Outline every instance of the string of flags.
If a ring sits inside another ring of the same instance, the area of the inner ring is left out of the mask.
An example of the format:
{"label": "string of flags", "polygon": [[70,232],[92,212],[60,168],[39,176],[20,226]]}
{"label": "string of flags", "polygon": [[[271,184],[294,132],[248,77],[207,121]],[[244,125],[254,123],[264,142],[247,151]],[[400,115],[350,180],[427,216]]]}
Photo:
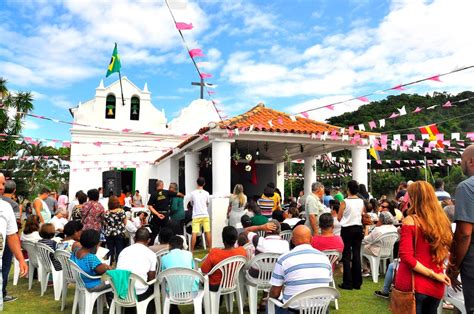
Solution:
{"label": "string of flags", "polygon": [[474,65],[469,65],[471,66],[460,67],[445,73],[434,75],[406,83],[401,84],[391,87],[385,89],[379,90],[363,95],[325,105],[319,106],[302,111],[294,114],[295,115],[301,115],[305,117],[309,116],[308,112],[317,110],[322,109],[334,110],[336,105],[344,104],[345,103],[356,100],[366,103],[370,102],[369,97],[382,94],[386,94],[387,92],[398,91],[405,91],[406,87],[417,84],[427,81],[442,82],[440,78],[449,75],[453,74],[473,68],[474,68]]}

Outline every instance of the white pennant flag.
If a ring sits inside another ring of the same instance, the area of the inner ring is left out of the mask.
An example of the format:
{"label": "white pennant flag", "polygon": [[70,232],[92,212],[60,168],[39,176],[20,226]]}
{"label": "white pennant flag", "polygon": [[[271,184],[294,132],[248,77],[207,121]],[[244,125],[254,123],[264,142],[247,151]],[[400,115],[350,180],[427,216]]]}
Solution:
{"label": "white pennant flag", "polygon": [[385,127],[385,119],[380,119],[379,122],[381,128]]}
{"label": "white pennant flag", "polygon": [[252,132],[254,128],[254,127],[253,123],[252,125],[250,125],[248,132]]}
{"label": "white pennant flag", "polygon": [[297,121],[295,116],[294,115],[290,115],[289,118],[294,122],[296,122]]}
{"label": "white pennant flag", "polygon": [[359,123],[358,128],[360,131],[365,131],[365,127],[364,124],[360,124]]}
{"label": "white pennant flag", "polygon": [[402,108],[397,108],[398,112],[399,110],[399,115],[401,116],[406,115],[406,109],[404,105]]}
{"label": "white pennant flag", "polygon": [[451,139],[453,140],[457,140],[458,142],[460,139],[460,133],[452,133],[451,135]]}
{"label": "white pennant flag", "polygon": [[268,123],[270,126],[270,127],[274,127],[273,126],[272,120],[269,120]]}

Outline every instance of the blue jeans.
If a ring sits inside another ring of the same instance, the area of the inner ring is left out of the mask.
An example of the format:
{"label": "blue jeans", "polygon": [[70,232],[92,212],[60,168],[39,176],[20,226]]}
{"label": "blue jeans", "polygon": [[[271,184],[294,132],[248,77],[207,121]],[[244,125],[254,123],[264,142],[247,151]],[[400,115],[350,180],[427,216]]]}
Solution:
{"label": "blue jeans", "polygon": [[383,292],[387,294],[390,292],[390,288],[393,281],[394,263],[390,263],[387,270],[384,281]]}
{"label": "blue jeans", "polygon": [[436,314],[439,305],[441,300],[435,298],[430,296],[419,293],[415,293],[416,305],[416,314]]}
{"label": "blue jeans", "polygon": [[11,267],[13,256],[13,255],[8,245],[6,243],[2,258],[2,280],[3,278],[2,286],[2,290],[3,296],[4,298],[7,294],[7,290],[6,289],[8,281],[8,278]]}

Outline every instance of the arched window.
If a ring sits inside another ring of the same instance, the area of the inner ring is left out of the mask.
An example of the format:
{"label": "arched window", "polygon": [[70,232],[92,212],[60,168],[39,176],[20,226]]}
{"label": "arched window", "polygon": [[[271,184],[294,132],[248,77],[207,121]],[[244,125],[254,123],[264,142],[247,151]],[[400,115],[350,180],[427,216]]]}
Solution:
{"label": "arched window", "polygon": [[130,120],[139,120],[140,108],[140,101],[139,97],[135,96],[132,96],[131,100],[130,115]]}
{"label": "arched window", "polygon": [[109,94],[106,99],[106,104],[105,109],[106,107],[105,114],[105,118],[108,119],[115,119],[116,113],[116,98],[113,94]]}

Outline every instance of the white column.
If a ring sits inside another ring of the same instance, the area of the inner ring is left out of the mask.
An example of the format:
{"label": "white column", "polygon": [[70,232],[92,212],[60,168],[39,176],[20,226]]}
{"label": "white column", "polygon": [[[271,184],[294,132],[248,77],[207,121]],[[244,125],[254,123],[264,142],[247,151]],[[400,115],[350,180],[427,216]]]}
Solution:
{"label": "white column", "polygon": [[280,162],[275,164],[275,181],[276,187],[280,190],[282,194],[282,198],[284,199],[284,162]]}
{"label": "white column", "polygon": [[197,185],[197,183],[196,182],[199,176],[199,152],[185,152],[184,157],[185,155],[185,186],[186,194],[189,195],[192,191],[196,189]]}
{"label": "white column", "polygon": [[368,188],[367,183],[368,185],[368,176],[367,169],[368,171],[367,162],[367,150],[364,148],[356,148],[351,150],[352,158],[352,176],[354,180],[358,181],[359,184],[364,184]]}
{"label": "white column", "polygon": [[311,192],[311,184],[316,181],[316,157],[312,156],[310,157],[305,157],[304,160],[304,194],[308,196]]}
{"label": "white column", "polygon": [[231,167],[230,163],[231,153],[231,140],[223,140],[217,139],[212,142],[212,191],[214,196],[220,196],[229,195],[231,191]]}
{"label": "white column", "polygon": [[[173,182],[178,183],[179,181],[179,161],[177,158],[171,157],[170,160],[170,182]],[[182,187],[178,187],[181,189],[182,189]]]}

